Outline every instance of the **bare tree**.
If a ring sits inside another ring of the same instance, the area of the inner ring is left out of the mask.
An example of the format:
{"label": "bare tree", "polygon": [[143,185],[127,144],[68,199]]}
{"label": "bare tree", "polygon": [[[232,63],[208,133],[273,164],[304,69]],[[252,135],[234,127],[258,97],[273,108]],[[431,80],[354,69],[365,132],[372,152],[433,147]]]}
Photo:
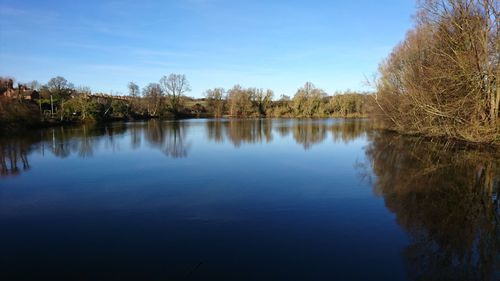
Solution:
{"label": "bare tree", "polygon": [[64,77],[58,76],[53,78],[52,78],[48,81],[47,86],[50,88],[48,89],[55,92],[57,91],[61,91],[66,89],[69,88],[69,83]]}
{"label": "bare tree", "polygon": [[41,84],[36,80],[33,80],[29,82],[28,81],[27,85],[31,90],[35,90],[37,91],[41,88]]}
{"label": "bare tree", "polygon": [[236,85],[229,90],[227,96],[226,95],[227,102],[229,109],[229,115],[237,117],[249,117],[252,113],[252,104],[250,91],[241,87],[240,85]]}
{"label": "bare tree", "polygon": [[377,115],[389,128],[404,132],[431,135],[443,135],[475,142],[492,142],[499,139],[500,129],[499,122],[500,88],[500,23],[499,0],[426,0],[419,1],[420,7],[416,17],[416,27],[408,33],[406,39],[395,48],[389,58],[380,65],[380,78],[377,82],[377,94],[374,100],[380,110]]}
{"label": "bare tree", "polygon": [[314,84],[310,82],[306,82],[304,86],[298,89],[293,99],[293,106],[296,116],[301,117],[305,117],[324,116],[323,99],[326,95],[322,89],[316,88]]}
{"label": "bare tree", "polygon": [[139,87],[136,83],[132,82],[129,82],[128,84],[129,94],[131,97],[136,98],[138,97],[140,92]]}
{"label": "bare tree", "polygon": [[267,114],[267,110],[270,105],[271,102],[274,95],[273,91],[268,89],[265,93],[263,89],[262,89],[253,88],[249,89],[252,101],[254,106],[257,110],[259,116],[264,116]]}
{"label": "bare tree", "polygon": [[73,89],[74,89],[74,85],[67,80],[63,77],[59,76],[52,78],[48,81],[47,85],[48,91],[58,99],[67,99],[70,95]]}
{"label": "bare tree", "polygon": [[214,117],[222,117],[222,116],[224,112],[225,103],[224,96],[224,92],[225,92],[223,88],[213,88],[215,89],[210,89],[205,92],[205,96],[207,100],[207,104],[209,108],[213,111]]}
{"label": "bare tree", "polygon": [[149,83],[143,90],[143,95],[147,102],[148,115],[157,116],[163,104],[163,93],[159,83]]}
{"label": "bare tree", "polygon": [[89,95],[93,94],[92,93],[92,89],[88,86],[85,86],[84,85],[77,87],[77,89],[76,90],[78,94]]}
{"label": "bare tree", "polygon": [[160,80],[160,84],[161,88],[166,95],[170,108],[174,114],[178,113],[181,98],[183,94],[191,90],[189,82],[184,74],[171,74],[168,76],[163,76]]}

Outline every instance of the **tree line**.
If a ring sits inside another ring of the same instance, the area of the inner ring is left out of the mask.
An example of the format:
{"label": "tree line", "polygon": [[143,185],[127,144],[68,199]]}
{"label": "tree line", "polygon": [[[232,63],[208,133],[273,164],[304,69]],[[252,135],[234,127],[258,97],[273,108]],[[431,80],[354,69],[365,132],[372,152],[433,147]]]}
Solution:
{"label": "tree line", "polygon": [[161,78],[158,83],[151,83],[144,87],[142,93],[134,82],[128,85],[130,94],[126,96],[118,94],[112,95],[100,93],[93,93],[90,87],[84,86],[76,87],[64,77],[59,76],[52,78],[45,84],[34,81],[25,84],[19,83],[15,89],[14,78],[0,77],[0,123],[6,124],[13,123],[37,123],[36,121],[56,120],[62,122],[96,121],[153,118],[170,116],[175,117],[182,115],[181,105],[183,100],[187,98],[183,95],[191,89],[185,75],[171,74]]}
{"label": "tree line", "polygon": [[313,118],[330,117],[366,117],[370,107],[369,99],[370,93],[353,91],[335,92],[333,96],[328,96],[324,90],[315,87],[312,83],[308,82],[298,90],[292,98],[283,94],[279,99],[275,99],[274,92],[270,89],[254,88],[256,87],[244,88],[238,84],[227,90],[221,87],[206,90],[203,94],[203,98],[197,99],[188,97],[183,94],[190,91],[189,83],[184,75],[173,74],[168,77],[163,77],[159,83],[151,83],[144,87],[141,94],[140,88],[134,81],[128,84],[129,95],[135,98],[134,111],[140,112],[144,115],[168,117],[212,117],[219,118],[223,117],[246,118],[287,117]]}
{"label": "tree line", "polygon": [[237,85],[228,90],[221,88],[210,89],[204,92],[203,98],[192,98],[185,95],[192,90],[186,76],[182,74],[170,74],[141,88],[134,82],[127,83],[128,94],[108,95],[100,93],[93,93],[90,87],[84,86],[76,87],[64,77],[58,76],[51,79],[45,84],[34,81],[23,84],[19,83],[15,90],[13,78],[0,77],[0,123],[24,123],[35,124],[39,121],[64,122],[74,122],[160,118],[214,117],[255,118],[278,117],[299,117],[303,118],[326,117],[365,117],[368,111],[369,93],[360,93],[351,91],[337,92],[330,97],[324,91],[308,81],[303,87],[299,88],[293,97],[283,95],[278,99],[274,99],[274,93],[271,89],[247,88]]}
{"label": "tree line", "polygon": [[250,117],[286,117],[311,118],[334,117],[366,117],[369,110],[369,93],[362,93],[350,91],[338,92],[331,96],[328,96],[325,91],[319,88],[315,87],[313,83],[307,82],[304,86],[298,89],[293,97],[283,95],[278,99],[274,99],[274,92],[269,89],[265,90],[257,88],[243,88],[239,84],[226,91],[222,88],[216,88],[205,91],[206,102],[208,109],[214,116],[218,117],[226,115],[233,117],[245,118]]}

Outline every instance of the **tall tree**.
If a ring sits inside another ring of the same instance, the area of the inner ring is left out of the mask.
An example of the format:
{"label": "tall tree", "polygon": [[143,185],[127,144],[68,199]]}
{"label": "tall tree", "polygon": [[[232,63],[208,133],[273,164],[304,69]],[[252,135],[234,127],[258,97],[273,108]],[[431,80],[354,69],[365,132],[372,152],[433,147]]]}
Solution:
{"label": "tall tree", "polygon": [[53,78],[52,78],[48,81],[47,86],[50,88],[48,89],[55,92],[64,90],[68,88],[69,88],[69,82],[64,77],[58,76]]}
{"label": "tall tree", "polygon": [[295,115],[301,117],[305,117],[322,116],[324,113],[322,107],[323,99],[326,95],[322,89],[316,88],[314,84],[310,82],[306,82],[304,86],[298,89],[293,99],[293,104]]}
{"label": "tall tree", "polygon": [[225,103],[224,98],[224,89],[222,88],[213,88],[215,89],[210,89],[205,92],[205,96],[207,100],[207,104],[210,109],[213,113],[215,118],[216,117],[222,117],[222,116],[224,112]]}
{"label": "tall tree", "polygon": [[28,81],[27,85],[30,89],[35,90],[39,91],[38,90],[40,89],[41,85],[37,80],[33,80],[29,82]]}
{"label": "tall tree", "polygon": [[68,82],[64,77],[58,76],[53,78],[52,78],[48,81],[47,85],[48,91],[49,89],[50,94],[54,95],[56,99],[67,99],[71,93],[71,92],[74,87],[72,83]]}
{"label": "tall tree", "polygon": [[128,85],[129,95],[134,98],[136,98],[138,97],[140,92],[139,87],[136,83],[132,82],[129,82]]}
{"label": "tall tree", "polygon": [[157,116],[163,104],[163,93],[160,84],[156,83],[149,83],[143,90],[143,95],[146,100],[148,112],[148,114],[153,116]]}
{"label": "tall tree", "polygon": [[167,100],[169,104],[170,108],[174,114],[178,114],[179,107],[183,94],[191,90],[189,82],[184,74],[171,74],[168,76],[163,76],[160,80],[160,84],[161,88],[167,96]]}
{"label": "tall tree", "polygon": [[236,85],[228,91],[227,98],[226,96],[229,109],[229,115],[237,117],[249,117],[252,112],[252,103],[250,91],[241,87],[240,85]]}

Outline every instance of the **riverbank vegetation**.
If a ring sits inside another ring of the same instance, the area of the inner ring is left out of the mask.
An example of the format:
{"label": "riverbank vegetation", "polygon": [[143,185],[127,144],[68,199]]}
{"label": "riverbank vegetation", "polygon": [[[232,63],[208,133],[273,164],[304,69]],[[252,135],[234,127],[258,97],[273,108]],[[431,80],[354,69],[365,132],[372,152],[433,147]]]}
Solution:
{"label": "riverbank vegetation", "polygon": [[205,92],[206,102],[209,111],[215,116],[227,116],[243,118],[253,117],[296,118],[350,117],[366,117],[369,110],[370,93],[359,93],[350,91],[340,92],[336,92],[332,96],[328,96],[323,90],[316,87],[311,82],[307,82],[304,86],[298,89],[293,97],[283,95],[277,99],[274,98],[274,92],[269,89],[265,90],[256,88],[244,88],[239,85],[237,85],[227,91],[221,88],[216,88]]}
{"label": "riverbank vegetation", "polygon": [[404,133],[432,136],[444,136],[471,142],[492,143],[500,143],[499,105],[500,101],[500,59],[500,13],[499,2],[494,0],[447,0],[443,1],[427,0],[421,2],[416,18],[415,27],[409,31],[404,41],[400,43],[380,66],[380,78],[376,81],[375,110],[375,117],[383,121],[386,127]]}
{"label": "riverbank vegetation", "polygon": [[228,90],[221,88],[207,90],[202,98],[192,98],[185,95],[192,89],[185,75],[171,74],[162,78],[157,82],[149,83],[141,89],[134,81],[128,84],[129,95],[93,93],[88,86],[76,87],[64,78],[59,76],[51,79],[44,86],[37,82],[21,84],[14,88],[14,80],[10,78],[0,78],[0,123],[4,129],[15,125],[36,126],[41,124],[62,123],[99,122],[117,120],[138,120],[156,118],[168,118],[212,117],[257,118],[295,117],[305,118],[338,117],[367,117],[369,94],[349,91],[337,92],[330,96],[309,82],[299,89],[292,98],[283,94],[278,100],[271,89],[247,88],[237,85]]}

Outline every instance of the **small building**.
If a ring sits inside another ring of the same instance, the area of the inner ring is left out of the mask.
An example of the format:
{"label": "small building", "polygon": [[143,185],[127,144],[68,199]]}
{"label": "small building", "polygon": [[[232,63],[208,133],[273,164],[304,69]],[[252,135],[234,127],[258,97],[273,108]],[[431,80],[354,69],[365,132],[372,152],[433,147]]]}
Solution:
{"label": "small building", "polygon": [[38,91],[34,90],[24,90],[22,94],[23,95],[23,99],[28,100],[36,101],[40,99],[40,93]]}
{"label": "small building", "polygon": [[10,88],[6,90],[2,95],[11,99],[34,100],[33,101],[41,99],[40,98],[40,94],[38,91],[30,89],[28,87],[20,85],[18,88]]}

